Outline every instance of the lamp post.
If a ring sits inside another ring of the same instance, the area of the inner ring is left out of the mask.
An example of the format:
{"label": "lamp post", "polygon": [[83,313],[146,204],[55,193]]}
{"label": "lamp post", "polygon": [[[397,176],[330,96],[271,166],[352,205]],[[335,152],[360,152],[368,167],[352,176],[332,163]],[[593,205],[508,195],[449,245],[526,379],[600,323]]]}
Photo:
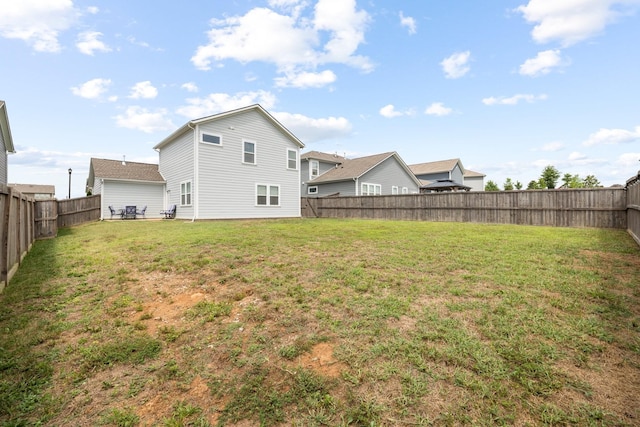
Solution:
{"label": "lamp post", "polygon": [[72,169],[70,168],[68,169],[69,177],[69,182],[68,197],[70,200],[71,190],[71,179]]}

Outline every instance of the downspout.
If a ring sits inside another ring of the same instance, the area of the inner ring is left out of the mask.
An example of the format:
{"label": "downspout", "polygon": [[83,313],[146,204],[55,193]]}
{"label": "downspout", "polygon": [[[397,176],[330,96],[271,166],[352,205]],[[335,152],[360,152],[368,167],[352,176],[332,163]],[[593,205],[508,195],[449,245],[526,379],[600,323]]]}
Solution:
{"label": "downspout", "polygon": [[198,129],[198,125],[192,128],[192,124],[190,121],[187,126],[194,131],[193,135],[194,147],[194,171],[192,185],[192,198],[193,216],[191,222],[195,222],[198,202],[197,192],[198,185],[199,167],[198,169],[199,159],[199,152]]}
{"label": "downspout", "polygon": [[355,196],[359,196],[359,178],[357,177],[355,178],[353,178],[353,179],[355,183]]}

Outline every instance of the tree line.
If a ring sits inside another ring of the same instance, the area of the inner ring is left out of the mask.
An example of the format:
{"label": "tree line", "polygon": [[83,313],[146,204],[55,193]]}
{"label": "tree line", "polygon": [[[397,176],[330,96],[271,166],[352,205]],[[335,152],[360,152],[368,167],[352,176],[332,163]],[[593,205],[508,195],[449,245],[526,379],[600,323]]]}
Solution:
{"label": "tree line", "polygon": [[[527,190],[551,189],[555,189],[562,175],[555,166],[547,165],[543,170],[540,176],[537,180],[531,180],[526,187]],[[562,183],[561,188],[592,188],[603,187],[598,179],[593,175],[587,175],[584,179],[577,174],[565,173],[562,177]],[[510,178],[506,178],[503,187],[504,191],[519,190],[523,190],[523,184],[519,181],[514,181]],[[499,187],[494,181],[490,180],[485,184],[485,191],[500,191]]]}

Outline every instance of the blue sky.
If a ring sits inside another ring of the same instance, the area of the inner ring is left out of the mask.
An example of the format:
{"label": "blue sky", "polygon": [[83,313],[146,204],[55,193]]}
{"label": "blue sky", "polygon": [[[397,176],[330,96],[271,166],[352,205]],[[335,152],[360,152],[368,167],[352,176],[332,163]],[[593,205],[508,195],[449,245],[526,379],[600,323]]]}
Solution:
{"label": "blue sky", "polygon": [[158,163],[153,146],[189,120],[259,102],[306,144],[306,148],[354,157],[396,150],[408,164],[460,158],[465,168],[482,173],[501,187],[507,177],[525,184],[539,177],[545,165],[553,165],[563,174],[595,175],[603,185],[623,184],[640,170],[640,0],[512,0],[484,2],[473,0],[394,1],[312,0],[160,1],[0,0],[0,98],[6,101],[16,153],[9,156],[9,182],[55,185],[58,199],[68,197],[68,168],[73,168],[71,197],[83,195],[91,157]]}

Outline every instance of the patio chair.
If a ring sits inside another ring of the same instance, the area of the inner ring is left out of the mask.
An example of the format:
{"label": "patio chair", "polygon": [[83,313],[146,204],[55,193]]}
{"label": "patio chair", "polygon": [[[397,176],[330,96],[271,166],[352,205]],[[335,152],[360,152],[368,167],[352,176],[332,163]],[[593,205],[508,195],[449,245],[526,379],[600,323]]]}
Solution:
{"label": "patio chair", "polygon": [[124,212],[120,209],[116,209],[112,207],[114,206],[108,206],[108,207],[110,211],[110,215],[111,215],[110,219],[112,219],[114,215],[117,215],[122,217],[123,213]]}
{"label": "patio chair", "polygon": [[126,206],[124,212],[122,216],[122,219],[136,219],[136,206]]}
{"label": "patio chair", "polygon": [[145,215],[147,207],[146,205],[140,210],[136,210],[136,215],[139,215],[145,218],[147,217]]}
{"label": "patio chair", "polygon": [[161,211],[160,210],[160,214],[164,214],[166,220],[167,219],[171,219],[175,218],[176,210],[177,206],[174,204],[175,205],[171,205],[169,209]]}

